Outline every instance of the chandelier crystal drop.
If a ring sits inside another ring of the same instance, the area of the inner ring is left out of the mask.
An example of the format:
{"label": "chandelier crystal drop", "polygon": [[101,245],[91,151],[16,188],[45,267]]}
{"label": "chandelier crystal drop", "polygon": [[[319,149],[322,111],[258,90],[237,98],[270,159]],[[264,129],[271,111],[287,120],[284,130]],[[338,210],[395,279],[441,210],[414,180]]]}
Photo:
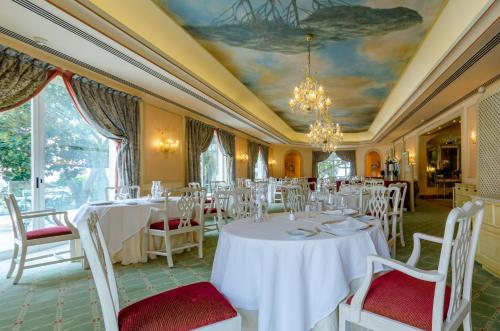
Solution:
{"label": "chandelier crystal drop", "polygon": [[305,113],[318,112],[323,113],[327,112],[329,108],[332,104],[332,100],[327,96],[324,88],[315,80],[311,74],[310,49],[310,45],[313,38],[313,34],[308,34],[306,39],[308,43],[308,61],[305,78],[299,85],[294,88],[292,97],[289,102],[289,106],[292,112],[297,113]]}

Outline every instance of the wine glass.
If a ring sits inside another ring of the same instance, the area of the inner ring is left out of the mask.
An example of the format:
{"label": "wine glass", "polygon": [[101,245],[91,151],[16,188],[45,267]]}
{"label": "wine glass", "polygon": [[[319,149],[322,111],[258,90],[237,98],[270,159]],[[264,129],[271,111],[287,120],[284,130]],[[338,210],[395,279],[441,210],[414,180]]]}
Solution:
{"label": "wine glass", "polygon": [[345,196],[341,195],[340,197],[339,206],[342,212],[342,215],[344,215],[345,210],[347,207],[347,200]]}

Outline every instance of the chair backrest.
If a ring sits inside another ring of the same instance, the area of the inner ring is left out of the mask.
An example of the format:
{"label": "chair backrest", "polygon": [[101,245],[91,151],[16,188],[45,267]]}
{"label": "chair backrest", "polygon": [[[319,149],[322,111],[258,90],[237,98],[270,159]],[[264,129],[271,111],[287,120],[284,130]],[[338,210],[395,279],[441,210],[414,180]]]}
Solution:
{"label": "chair backrest", "polygon": [[245,179],[243,178],[236,178],[236,186],[237,188],[241,188],[245,186]]}
{"label": "chair backrest", "polygon": [[[203,226],[204,220],[203,212],[206,195],[206,190],[202,188],[189,188],[170,189],[166,191],[165,208],[166,212],[165,229],[169,229],[168,220],[173,219],[179,219],[180,221],[177,229],[191,227],[191,220],[196,216],[199,224]],[[171,214],[170,206],[173,201],[178,209],[178,214],[174,215]]]}
{"label": "chair backrest", "polygon": [[284,207],[285,211],[301,212],[305,210],[305,197],[303,193],[301,185],[288,185],[283,187],[283,199]]}
{"label": "chair backrest", "polygon": [[442,282],[438,282],[435,289],[433,315],[433,329],[435,325],[440,328],[443,322],[443,315],[446,313],[448,323],[460,313],[460,309],[464,303],[463,299],[470,304],[473,270],[480,229],[483,221],[484,211],[484,203],[481,201],[472,202],[468,201],[461,207],[454,208],[449,214],[447,218],[438,268],[440,274],[447,275],[451,263],[451,291],[449,307],[447,312],[443,311],[444,295],[447,282],[445,278]]}
{"label": "chair backrest", "polygon": [[104,321],[105,330],[110,331],[118,331],[118,326],[117,318],[119,311],[119,300],[117,287],[110,256],[99,223],[99,219],[96,212],[91,212],[88,219],[77,224],[82,245],[93,276],[97,291]]}
{"label": "chair backrest", "polygon": [[230,216],[235,220],[239,220],[245,218],[254,216],[256,211],[255,203],[251,188],[235,188],[230,191],[231,197],[228,208]]}
{"label": "chair backrest", "polygon": [[141,191],[140,186],[134,185],[132,186],[128,186],[106,187],[105,190],[105,194],[106,200],[118,200],[135,198],[139,198],[140,196]]}
{"label": "chair backrest", "polygon": [[217,222],[219,227],[221,227],[226,224],[227,219],[226,214],[227,216],[226,212],[229,211],[229,205],[231,197],[231,192],[233,192],[229,189],[221,189],[214,193],[213,196],[215,203],[215,207],[217,211]]}
{"label": "chair backrest", "polygon": [[226,187],[229,185],[224,181],[211,181],[209,184],[210,188],[210,192],[215,192],[221,187]]}
{"label": "chair backrest", "polygon": [[202,187],[201,186],[199,182],[190,182],[189,184],[188,182],[188,187],[191,188],[197,189]]}
{"label": "chair backrest", "polygon": [[21,240],[26,238],[26,230],[21,216],[21,212],[14,194],[7,194],[4,199],[11,221],[14,235],[14,237]]}
{"label": "chair backrest", "polygon": [[367,187],[380,186],[384,186],[384,180],[382,179],[366,179],[363,183],[364,186]]}
{"label": "chair backrest", "polygon": [[[370,192],[370,196],[368,202],[368,211],[370,215],[375,217],[381,221],[383,225],[385,235],[387,239],[391,230],[389,227],[388,216],[388,212],[390,207],[389,202],[392,199],[395,203],[393,211],[397,211],[400,196],[399,189],[395,188],[389,188],[382,186],[373,186],[368,188]],[[396,224],[393,220],[393,228],[395,228]],[[393,215],[394,218],[398,215]]]}
{"label": "chair backrest", "polygon": [[400,193],[400,198],[398,211],[400,218],[403,214],[404,209],[404,205],[407,191],[407,183],[403,182],[401,183],[392,183],[388,186],[391,187],[395,187],[399,189],[401,194]]}

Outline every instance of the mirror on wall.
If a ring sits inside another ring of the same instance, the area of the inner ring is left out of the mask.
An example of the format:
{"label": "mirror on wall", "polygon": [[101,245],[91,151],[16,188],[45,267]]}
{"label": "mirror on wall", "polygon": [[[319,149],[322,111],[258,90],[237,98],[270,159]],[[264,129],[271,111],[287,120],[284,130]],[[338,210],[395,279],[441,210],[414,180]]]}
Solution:
{"label": "mirror on wall", "polygon": [[461,147],[460,122],[458,118],[445,127],[438,127],[436,131],[426,134],[429,138],[426,144],[427,171],[427,187],[434,187],[442,183],[460,182],[461,176],[461,157],[460,153]]}

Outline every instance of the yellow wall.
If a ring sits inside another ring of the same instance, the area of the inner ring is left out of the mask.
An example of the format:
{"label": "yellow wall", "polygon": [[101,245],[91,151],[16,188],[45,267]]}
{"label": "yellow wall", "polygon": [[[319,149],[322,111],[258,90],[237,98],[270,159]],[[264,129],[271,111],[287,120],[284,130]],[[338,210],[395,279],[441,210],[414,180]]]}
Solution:
{"label": "yellow wall", "polygon": [[272,144],[270,152],[270,160],[274,160],[277,162],[272,166],[270,167],[272,176],[278,178],[285,177],[285,160],[286,156],[289,152],[293,151],[297,152],[300,156],[301,160],[301,168],[300,177],[312,177],[312,148],[301,148],[293,146],[287,145],[282,145]]}
{"label": "yellow wall", "polygon": [[236,177],[239,178],[247,178],[248,176],[248,161],[242,160],[238,160],[238,156],[242,154],[248,154],[248,140],[244,138],[236,136],[235,141],[236,161]]}

